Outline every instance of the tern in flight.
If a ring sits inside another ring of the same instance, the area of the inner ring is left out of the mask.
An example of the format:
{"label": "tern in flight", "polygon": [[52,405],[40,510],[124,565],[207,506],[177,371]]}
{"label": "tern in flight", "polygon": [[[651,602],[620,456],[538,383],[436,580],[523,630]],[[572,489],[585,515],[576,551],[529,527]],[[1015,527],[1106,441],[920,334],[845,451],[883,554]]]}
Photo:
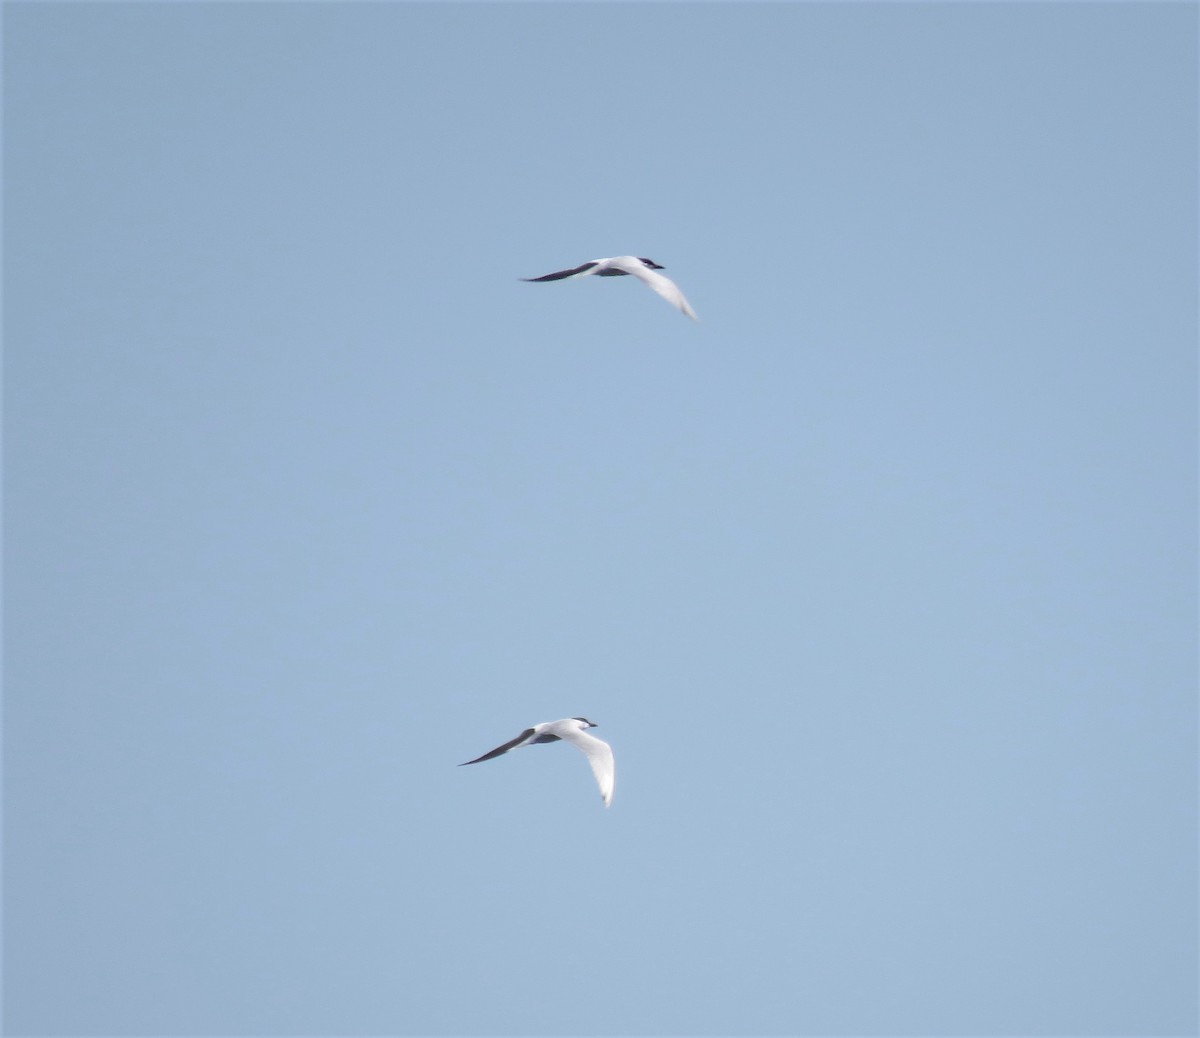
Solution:
{"label": "tern in flight", "polygon": [[634,276],[693,320],[699,320],[676,283],[658,272],[664,268],[652,260],[631,256],[621,256],[590,261],[576,267],[559,271],[539,277],[521,279],[530,282],[545,282],[592,275],[607,277],[630,275]]}
{"label": "tern in flight", "polygon": [[517,748],[562,740],[569,742],[587,757],[604,803],[607,808],[612,801],[614,782],[614,756],[611,748],[606,742],[587,734],[586,730],[597,726],[582,716],[537,724],[527,729],[515,738],[475,759],[465,762],[460,767],[492,759]]}

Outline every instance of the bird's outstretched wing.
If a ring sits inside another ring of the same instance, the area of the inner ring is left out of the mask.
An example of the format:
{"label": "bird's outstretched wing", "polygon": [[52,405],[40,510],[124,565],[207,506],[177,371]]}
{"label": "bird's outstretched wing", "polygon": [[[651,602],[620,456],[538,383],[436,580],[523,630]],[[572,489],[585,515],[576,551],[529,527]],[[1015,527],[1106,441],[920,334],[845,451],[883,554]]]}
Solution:
{"label": "bird's outstretched wing", "polygon": [[563,279],[584,273],[590,270],[597,265],[597,261],[589,261],[577,267],[556,272],[535,278],[520,279],[529,282],[548,282]]}
{"label": "bird's outstretched wing", "polygon": [[648,268],[642,263],[627,264],[618,260],[610,261],[610,265],[636,277],[658,294],[693,320],[698,320],[697,316],[676,284],[670,279],[656,270]]}
{"label": "bird's outstretched wing", "polygon": [[525,730],[517,737],[475,759],[465,762],[458,766],[463,766],[489,760],[505,753],[514,748],[518,747],[533,735],[534,729],[530,728]]}
{"label": "bird's outstretched wing", "polygon": [[587,758],[598,786],[603,801],[606,807],[610,806],[613,794],[615,774],[614,756],[611,747],[605,742],[582,731],[567,731],[561,737],[579,749]]}

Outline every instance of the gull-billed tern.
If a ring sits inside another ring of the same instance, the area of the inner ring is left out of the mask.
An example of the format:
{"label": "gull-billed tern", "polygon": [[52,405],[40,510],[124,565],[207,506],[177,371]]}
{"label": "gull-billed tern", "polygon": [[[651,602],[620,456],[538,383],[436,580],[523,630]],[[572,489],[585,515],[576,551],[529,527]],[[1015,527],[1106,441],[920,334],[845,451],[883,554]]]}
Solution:
{"label": "gull-billed tern", "polygon": [[666,276],[658,273],[663,267],[652,260],[631,256],[622,256],[589,261],[577,267],[559,271],[539,277],[520,279],[529,282],[545,282],[591,275],[606,277],[631,275],[637,278],[670,303],[694,320],[699,320],[680,289]]}
{"label": "gull-billed tern", "polygon": [[607,808],[612,801],[614,782],[614,757],[611,747],[605,742],[586,733],[586,729],[597,726],[582,716],[565,719],[541,723],[527,729],[515,738],[475,759],[465,762],[461,766],[478,763],[497,757],[517,748],[562,740],[571,743],[587,757],[604,803]]}

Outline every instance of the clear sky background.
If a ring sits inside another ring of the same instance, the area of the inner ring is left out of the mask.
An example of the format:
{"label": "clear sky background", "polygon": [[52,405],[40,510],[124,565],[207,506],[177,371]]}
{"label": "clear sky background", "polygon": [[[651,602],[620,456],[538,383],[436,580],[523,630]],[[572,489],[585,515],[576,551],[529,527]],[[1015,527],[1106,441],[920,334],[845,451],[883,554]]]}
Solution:
{"label": "clear sky background", "polygon": [[[5,5],[7,597],[5,1027],[24,1035],[1184,1034],[1197,1030],[1196,654],[1197,8],[1194,4],[159,4]],[[539,721],[588,715],[617,753],[616,800],[604,810],[582,757],[566,746],[535,747],[470,769],[455,767]],[[526,285],[517,279],[625,252],[661,262],[702,318],[694,324],[630,278]]]}

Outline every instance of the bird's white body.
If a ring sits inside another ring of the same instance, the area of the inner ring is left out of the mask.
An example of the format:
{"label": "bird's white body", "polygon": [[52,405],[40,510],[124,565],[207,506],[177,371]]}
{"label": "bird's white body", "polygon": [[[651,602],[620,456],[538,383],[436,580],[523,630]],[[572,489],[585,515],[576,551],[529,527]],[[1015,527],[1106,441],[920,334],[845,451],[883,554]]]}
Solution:
{"label": "bird's white body", "polygon": [[596,726],[585,718],[575,717],[538,724],[522,732],[519,736],[479,757],[463,764],[474,764],[499,756],[511,750],[537,744],[562,740],[570,743],[582,752],[588,760],[606,808],[612,801],[615,773],[614,757],[611,747],[605,742],[587,733],[587,729]]}
{"label": "bird's white body", "polygon": [[570,279],[587,276],[609,276],[632,275],[693,320],[699,320],[675,282],[658,272],[662,266],[644,258],[632,256],[620,256],[590,261],[578,267],[556,272],[537,278],[523,279],[529,281],[546,281]]}

